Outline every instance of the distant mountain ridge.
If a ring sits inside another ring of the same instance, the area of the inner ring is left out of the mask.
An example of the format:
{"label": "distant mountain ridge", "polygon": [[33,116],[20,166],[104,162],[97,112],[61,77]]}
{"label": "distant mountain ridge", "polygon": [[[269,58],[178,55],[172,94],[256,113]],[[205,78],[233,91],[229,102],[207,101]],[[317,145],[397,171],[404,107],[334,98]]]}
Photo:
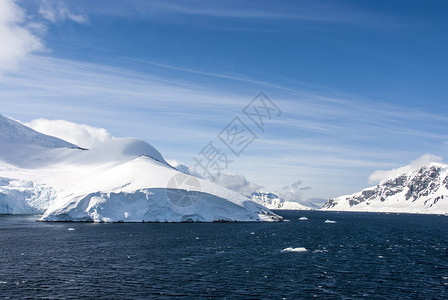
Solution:
{"label": "distant mountain ridge", "polygon": [[280,197],[274,193],[270,192],[264,192],[259,191],[252,193],[250,198],[254,201],[270,209],[291,210],[309,210],[314,208],[301,204],[297,202],[287,201]]}
{"label": "distant mountain ridge", "polygon": [[417,213],[440,214],[448,214],[448,165],[433,163],[410,173],[405,173],[384,181],[373,187],[365,189],[357,193],[328,200],[323,207],[324,210],[357,211],[388,212]]}

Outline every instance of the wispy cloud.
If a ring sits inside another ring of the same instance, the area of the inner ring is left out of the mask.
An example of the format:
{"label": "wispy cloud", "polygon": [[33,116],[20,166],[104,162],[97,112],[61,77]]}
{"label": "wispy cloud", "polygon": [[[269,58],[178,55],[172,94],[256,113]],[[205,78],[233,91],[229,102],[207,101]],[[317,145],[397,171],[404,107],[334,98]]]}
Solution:
{"label": "wispy cloud", "polygon": [[186,15],[208,17],[213,17],[252,20],[290,20],[312,22],[353,23],[358,23],[363,26],[368,25],[382,26],[378,20],[384,20],[392,21],[391,17],[377,13],[367,12],[362,10],[355,6],[346,5],[339,3],[308,1],[281,1],[274,3],[267,1],[256,1],[244,2],[232,0],[228,1],[200,1],[196,0],[192,1],[181,0],[173,1],[145,1],[129,0],[125,2],[116,0],[110,0],[109,5],[105,6],[101,5],[102,1],[92,0],[85,3],[81,2],[70,3],[71,6],[89,13],[114,15],[121,16],[138,16],[145,15],[155,17],[165,16],[169,14]]}
{"label": "wispy cloud", "polygon": [[66,20],[70,20],[77,23],[86,23],[88,19],[86,15],[80,14],[75,13],[69,9],[68,5],[64,1],[54,0],[40,0],[38,12],[42,15],[44,19],[54,23]]}
{"label": "wispy cloud", "polygon": [[[429,146],[435,154],[440,155],[447,148],[443,143],[448,137],[440,128],[448,125],[448,121],[444,116],[411,110],[405,107],[358,100],[355,96],[335,97],[325,92],[319,93],[287,87],[267,86],[255,79],[249,89],[226,89],[229,81],[241,82],[239,75],[227,76],[195,70],[187,70],[200,76],[202,85],[191,83],[184,69],[170,66],[171,72],[164,76],[148,73],[142,73],[121,68],[39,56],[29,58],[26,68],[7,75],[0,84],[0,100],[4,114],[26,121],[42,117],[49,119],[61,119],[107,129],[111,135],[119,137],[130,135],[144,139],[159,149],[166,157],[181,160],[193,166],[192,158],[227,125],[234,116],[238,115],[258,90],[264,90],[283,111],[282,117],[277,120],[270,120],[264,133],[247,148],[240,158],[230,165],[229,172],[241,173],[268,190],[279,190],[293,178],[301,178],[308,189],[297,192],[307,197],[333,197],[352,192],[364,187],[370,174],[379,168],[388,169],[403,165],[405,161],[421,155]],[[219,145],[225,150],[225,145]]]}
{"label": "wispy cloud", "polygon": [[36,24],[27,22],[25,12],[12,0],[4,0],[0,2],[0,76],[2,72],[15,69],[19,63],[31,53],[44,50],[44,47],[40,37],[36,33]]}
{"label": "wispy cloud", "polygon": [[13,0],[1,0],[0,6],[0,76],[3,72],[15,70],[28,56],[36,53],[49,52],[50,49],[45,47],[44,38],[47,32],[49,23],[55,23],[61,21],[68,20],[79,23],[87,23],[87,18],[85,15],[73,13],[63,1],[41,0],[38,3],[38,13],[41,17],[28,11],[19,6],[17,1]]}

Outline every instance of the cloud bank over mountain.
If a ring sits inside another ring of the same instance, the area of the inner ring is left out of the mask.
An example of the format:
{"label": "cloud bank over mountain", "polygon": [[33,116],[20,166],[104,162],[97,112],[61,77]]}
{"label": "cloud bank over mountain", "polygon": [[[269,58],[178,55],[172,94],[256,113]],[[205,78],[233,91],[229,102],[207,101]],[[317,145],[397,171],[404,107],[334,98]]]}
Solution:
{"label": "cloud bank over mountain", "polygon": [[23,124],[39,132],[49,135],[54,136],[84,148],[91,148],[97,145],[112,139],[111,134],[106,129],[83,124],[81,124],[64,120],[51,120],[43,118],[39,118]]}
{"label": "cloud bank over mountain", "polygon": [[396,168],[389,170],[378,170],[372,173],[369,177],[369,183],[376,183],[393,178],[397,176],[405,173],[409,173],[417,170],[424,166],[426,166],[435,162],[440,163],[444,160],[440,157],[432,154],[425,154],[412,162],[411,164],[402,167]]}

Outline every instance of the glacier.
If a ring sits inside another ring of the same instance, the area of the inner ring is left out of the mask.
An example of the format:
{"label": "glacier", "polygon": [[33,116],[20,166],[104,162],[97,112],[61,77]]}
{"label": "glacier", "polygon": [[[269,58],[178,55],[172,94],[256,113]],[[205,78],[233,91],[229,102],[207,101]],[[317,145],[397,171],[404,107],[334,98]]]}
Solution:
{"label": "glacier", "polygon": [[84,149],[60,139],[37,132],[11,119],[0,115],[0,214],[42,214],[40,221],[118,222],[209,222],[232,221],[282,221],[281,217],[273,213],[267,208],[242,195],[217,185],[207,180],[184,173],[170,166],[159,151],[146,142],[133,138],[114,138],[90,149]]}

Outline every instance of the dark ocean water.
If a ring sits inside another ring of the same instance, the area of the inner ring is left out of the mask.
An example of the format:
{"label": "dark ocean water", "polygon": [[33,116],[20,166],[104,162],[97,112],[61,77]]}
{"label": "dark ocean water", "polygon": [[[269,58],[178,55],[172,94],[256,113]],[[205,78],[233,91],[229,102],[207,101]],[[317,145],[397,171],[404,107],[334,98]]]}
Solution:
{"label": "dark ocean water", "polygon": [[[0,216],[0,298],[23,298],[72,299],[101,297],[107,299],[168,298],[290,299],[306,299],[315,297],[327,299],[354,299],[365,298],[388,299],[448,299],[448,217],[440,216],[289,211],[278,211],[290,222],[276,223],[238,223],[128,224],[46,223],[35,222],[34,216]],[[288,247],[305,247],[307,252],[281,252]],[[308,217],[308,221],[299,221],[300,216]],[[324,223],[327,218],[338,223]]]}

